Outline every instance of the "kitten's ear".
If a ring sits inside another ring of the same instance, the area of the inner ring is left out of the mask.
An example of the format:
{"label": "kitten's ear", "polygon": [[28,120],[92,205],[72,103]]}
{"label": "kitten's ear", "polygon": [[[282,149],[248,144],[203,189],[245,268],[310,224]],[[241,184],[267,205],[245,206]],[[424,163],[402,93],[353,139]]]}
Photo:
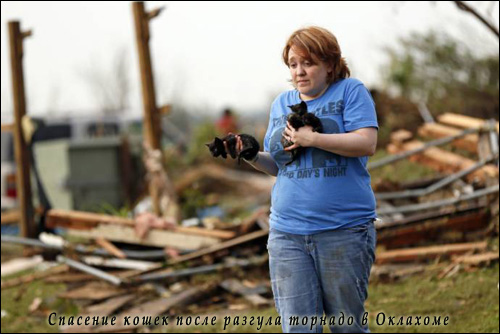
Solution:
{"label": "kitten's ear", "polygon": [[215,143],[219,143],[223,144],[223,142],[220,138],[216,137],[215,136],[215,141],[214,139]]}
{"label": "kitten's ear", "polygon": [[301,101],[300,105],[300,109],[306,112],[307,112],[307,105],[305,101]]}
{"label": "kitten's ear", "polygon": [[210,147],[210,144],[204,144],[208,147]]}

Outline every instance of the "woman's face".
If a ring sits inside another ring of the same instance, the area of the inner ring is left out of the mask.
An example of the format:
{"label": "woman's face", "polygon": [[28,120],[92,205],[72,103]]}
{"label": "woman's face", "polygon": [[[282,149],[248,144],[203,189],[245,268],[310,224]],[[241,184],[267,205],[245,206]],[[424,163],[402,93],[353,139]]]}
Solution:
{"label": "woman's face", "polygon": [[296,53],[293,47],[289,50],[288,60],[290,73],[291,73],[292,81],[294,85],[300,93],[303,100],[310,100],[321,96],[328,86],[327,80],[328,74],[333,70],[320,60],[315,60],[314,63],[302,57]]}

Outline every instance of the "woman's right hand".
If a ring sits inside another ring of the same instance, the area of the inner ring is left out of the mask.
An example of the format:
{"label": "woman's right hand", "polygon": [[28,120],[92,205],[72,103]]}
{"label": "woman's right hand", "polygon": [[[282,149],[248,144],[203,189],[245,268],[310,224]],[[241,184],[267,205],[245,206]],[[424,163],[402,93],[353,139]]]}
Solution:
{"label": "woman's right hand", "polygon": [[[240,136],[239,135],[235,135],[236,139],[236,145],[235,149],[236,153],[236,156],[239,156],[243,148],[243,144]],[[227,143],[226,141],[223,141],[226,153],[227,153],[230,157],[228,148]],[[234,135],[233,133],[229,132],[228,135]]]}

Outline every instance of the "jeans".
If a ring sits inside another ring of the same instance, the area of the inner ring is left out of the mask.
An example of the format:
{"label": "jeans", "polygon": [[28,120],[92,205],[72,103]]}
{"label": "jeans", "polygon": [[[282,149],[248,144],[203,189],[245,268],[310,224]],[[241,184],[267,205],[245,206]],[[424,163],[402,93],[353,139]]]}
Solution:
{"label": "jeans", "polygon": [[[311,235],[300,235],[285,233],[274,229],[270,230],[268,242],[270,273],[276,309],[281,317],[283,332],[322,333],[323,329],[320,318],[326,315],[326,325],[330,326],[332,333],[362,332],[369,333],[368,324],[362,325],[363,316],[365,311],[364,303],[368,295],[368,283],[371,267],[375,259],[376,233],[373,221],[350,228],[333,230]],[[299,316],[298,325],[290,325],[290,317]],[[354,320],[351,325],[346,325],[349,316]],[[342,326],[338,325],[342,313],[344,322]],[[317,317],[317,322],[312,327],[313,317]],[[304,324],[304,317],[309,317],[308,322]],[[333,315],[335,324],[330,324]]]}

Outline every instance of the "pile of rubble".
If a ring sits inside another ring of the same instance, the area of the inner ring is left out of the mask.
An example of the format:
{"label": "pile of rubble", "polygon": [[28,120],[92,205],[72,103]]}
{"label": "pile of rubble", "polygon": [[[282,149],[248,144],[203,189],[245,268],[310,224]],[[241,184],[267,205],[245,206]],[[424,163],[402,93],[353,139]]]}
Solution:
{"label": "pile of rubble", "polygon": [[[418,136],[433,139],[427,142],[419,141],[410,131],[400,130],[393,132],[387,150],[392,156],[369,164],[371,170],[405,159],[424,165],[436,171],[437,176],[402,184],[379,185],[374,187],[378,205],[378,213],[381,219],[377,222],[378,244],[387,250],[377,255],[377,264],[382,265],[375,269],[376,274],[385,279],[392,279],[424,271],[426,267],[421,264],[436,263],[449,259],[451,263],[439,267],[438,277],[449,277],[461,269],[474,270],[474,267],[490,263],[498,260],[498,249],[492,251],[486,241],[493,235],[498,235],[498,193],[499,189],[498,148],[498,122],[485,120],[454,114],[443,114],[438,118],[438,122],[426,123],[418,129]],[[444,148],[437,148],[443,144]]]}
{"label": "pile of rubble", "polygon": [[[146,213],[133,219],[78,212],[51,210],[47,213],[45,223],[47,228],[65,228],[71,235],[95,241],[90,246],[71,243],[57,236],[42,234],[39,241],[2,235],[2,242],[18,243],[44,249],[46,258],[51,256],[60,263],[43,271],[2,282],[2,290],[41,279],[53,283],[66,283],[69,288],[58,297],[79,301],[84,316],[127,315],[151,316],[205,313],[208,306],[212,312],[240,311],[247,308],[268,307],[273,305],[268,272],[266,243],[269,227],[269,206],[262,206],[243,221],[228,223],[206,220],[204,225],[192,227],[180,226]],[[376,223],[378,234],[377,260],[372,272],[372,279],[391,280],[426,271],[429,264],[439,264],[438,277],[450,277],[462,268],[469,269],[498,260],[498,250],[491,252],[487,237],[498,232],[498,123],[446,114],[436,123],[426,123],[419,130],[419,136],[435,139],[426,143],[414,139],[414,135],[404,130],[394,132],[388,150],[393,156],[369,164],[370,171],[406,159],[427,165],[439,172],[436,177],[404,184],[374,186],[380,219]],[[177,193],[199,180],[208,178],[241,186],[268,197],[274,181],[272,177],[231,170],[214,165],[190,171],[174,185]],[[42,260],[37,257],[14,263],[2,263],[2,275],[39,265]],[[133,329],[140,326],[121,326],[85,326],[65,328],[71,332],[101,332]],[[439,145],[466,153],[462,155],[435,147]]]}

